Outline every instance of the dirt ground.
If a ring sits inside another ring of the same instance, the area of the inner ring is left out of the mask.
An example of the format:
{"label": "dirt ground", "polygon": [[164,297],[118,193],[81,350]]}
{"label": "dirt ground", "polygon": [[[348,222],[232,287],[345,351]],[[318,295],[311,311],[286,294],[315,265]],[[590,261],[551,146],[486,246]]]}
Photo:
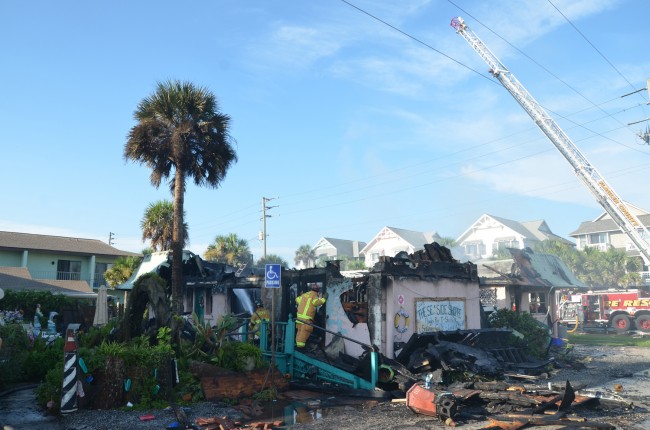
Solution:
{"label": "dirt ground", "polygon": [[[403,403],[363,399],[342,399],[332,394],[310,399],[303,394],[299,396],[304,406],[293,411],[293,420],[284,414],[285,421],[291,429],[440,429],[448,427],[436,418],[414,413]],[[582,346],[576,346],[570,354],[574,361],[580,364],[581,369],[565,367],[550,373],[547,378],[541,378],[537,381],[513,381],[513,385],[522,385],[530,389],[536,388],[547,389],[550,381],[553,388],[564,386],[567,380],[575,387],[613,387],[613,381],[622,378],[631,378],[633,374],[650,368],[650,348]],[[166,428],[175,419],[171,411],[95,411],[79,410],[55,423],[51,423],[45,428],[66,430],[147,428],[154,429]],[[626,403],[610,403],[589,407],[583,406],[571,408],[570,415],[602,423],[609,423],[622,430],[646,430],[650,428],[650,408],[636,399],[631,407],[622,406]],[[201,402],[188,409],[187,416],[192,420],[201,417],[227,416],[234,420],[243,420],[242,410],[223,404]],[[485,428],[489,421],[483,417],[474,419],[458,418],[455,426],[469,430]],[[144,414],[154,415],[157,419],[150,421],[142,421],[138,418]],[[542,430],[563,428],[558,426],[528,427]],[[266,421],[264,417],[257,417],[252,420]],[[624,399],[626,392],[624,386],[621,395]],[[473,409],[473,416],[478,416]]]}

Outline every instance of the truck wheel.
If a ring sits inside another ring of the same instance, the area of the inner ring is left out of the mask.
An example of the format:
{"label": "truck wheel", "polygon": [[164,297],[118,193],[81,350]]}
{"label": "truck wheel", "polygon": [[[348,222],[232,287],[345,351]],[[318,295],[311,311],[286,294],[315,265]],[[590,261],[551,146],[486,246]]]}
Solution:
{"label": "truck wheel", "polygon": [[636,323],[637,329],[641,331],[646,333],[650,333],[650,315],[642,315],[636,318]]}
{"label": "truck wheel", "polygon": [[615,316],[612,319],[612,325],[616,332],[620,334],[626,332],[630,327],[630,320],[627,315],[620,314]]}

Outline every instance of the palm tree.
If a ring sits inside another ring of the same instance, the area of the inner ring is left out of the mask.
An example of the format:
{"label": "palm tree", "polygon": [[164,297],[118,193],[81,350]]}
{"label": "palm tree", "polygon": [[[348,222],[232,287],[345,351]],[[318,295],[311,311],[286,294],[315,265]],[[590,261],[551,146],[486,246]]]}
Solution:
{"label": "palm tree", "polygon": [[[173,202],[166,200],[161,200],[149,205],[145,211],[141,221],[142,237],[143,242],[148,239],[151,241],[151,247],[154,251],[165,251],[171,249],[173,234],[173,223],[174,207]],[[183,235],[184,239],[183,248],[189,243],[188,227],[188,223],[183,223]]]}
{"label": "palm tree", "polygon": [[269,254],[265,257],[261,258],[257,261],[256,266],[260,268],[264,268],[266,264],[279,264],[283,267],[288,267],[288,263],[284,260],[279,255],[273,254]]}
{"label": "palm tree", "polygon": [[249,263],[251,254],[249,246],[246,240],[239,238],[235,233],[231,233],[227,236],[221,235],[216,236],[214,243],[209,245],[204,255],[205,259],[209,261],[226,263],[235,266],[241,263]]}
{"label": "palm tree", "polygon": [[112,267],[104,272],[104,276],[110,288],[114,288],[116,286],[126,282],[137,269],[143,259],[133,256],[129,256],[127,257],[118,257],[113,264]]}
{"label": "palm tree", "polygon": [[316,257],[315,252],[310,245],[306,244],[301,246],[295,251],[294,263],[297,265],[302,265],[307,268],[311,267],[311,263],[315,261]]}
{"label": "palm tree", "polygon": [[237,159],[233,146],[234,140],[229,134],[230,117],[219,111],[216,97],[206,88],[196,86],[190,82],[169,81],[157,83],[156,92],[140,101],[134,113],[134,117],[137,123],[129,132],[124,152],[125,159],[143,164],[151,168],[150,181],[158,189],[163,179],[168,180],[170,188],[174,196],[174,209],[172,243],[172,302],[173,312],[179,314],[183,311],[182,296],[183,291],[182,258],[184,239],[184,197],[187,179],[191,178],[197,186],[218,187],[232,163]]}
{"label": "palm tree", "polygon": [[444,246],[450,249],[457,246],[456,240],[454,238],[448,237],[440,237],[436,242],[440,245]]}

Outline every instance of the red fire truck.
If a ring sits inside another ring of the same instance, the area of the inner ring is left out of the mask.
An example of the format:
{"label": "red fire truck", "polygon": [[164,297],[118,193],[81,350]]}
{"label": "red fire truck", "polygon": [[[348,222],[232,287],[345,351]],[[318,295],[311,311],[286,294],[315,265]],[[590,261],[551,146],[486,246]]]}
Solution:
{"label": "red fire truck", "polygon": [[570,325],[577,323],[584,327],[611,327],[621,334],[634,328],[644,332],[650,332],[650,293],[642,290],[606,290],[570,295],[562,295],[558,309],[560,321]]}

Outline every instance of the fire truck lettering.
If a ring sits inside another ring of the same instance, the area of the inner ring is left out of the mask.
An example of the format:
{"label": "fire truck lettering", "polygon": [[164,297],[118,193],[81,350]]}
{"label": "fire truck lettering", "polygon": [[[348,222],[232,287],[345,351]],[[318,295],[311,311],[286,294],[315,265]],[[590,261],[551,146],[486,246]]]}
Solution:
{"label": "fire truck lettering", "polygon": [[620,306],[620,300],[614,300],[609,302],[609,307],[613,307],[616,308]]}
{"label": "fire truck lettering", "polygon": [[650,300],[648,299],[641,299],[640,302],[640,306],[650,306]]}
{"label": "fire truck lettering", "polygon": [[624,300],[623,302],[623,306],[628,307],[634,306],[633,305],[634,301],[632,300]]}

